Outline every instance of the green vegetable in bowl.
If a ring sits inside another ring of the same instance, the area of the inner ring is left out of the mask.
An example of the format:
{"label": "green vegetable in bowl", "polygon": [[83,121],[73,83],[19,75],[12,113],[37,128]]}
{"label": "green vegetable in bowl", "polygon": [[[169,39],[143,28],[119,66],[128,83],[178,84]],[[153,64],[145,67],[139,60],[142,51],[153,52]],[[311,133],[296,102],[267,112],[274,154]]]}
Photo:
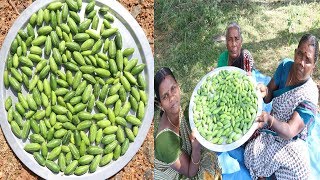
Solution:
{"label": "green vegetable in bowl", "polygon": [[[29,139],[30,143],[24,143],[24,150],[32,154],[35,159],[41,166],[45,166],[54,173],[62,172],[66,175],[74,174],[79,176],[88,172],[92,173],[96,171],[98,166],[104,166],[124,155],[129,147],[129,143],[133,142],[144,117],[147,100],[146,89],[146,83],[143,75],[145,64],[138,64],[138,59],[130,57],[136,49],[132,48],[121,49],[125,42],[117,27],[112,27],[113,16],[109,11],[109,7],[97,8],[94,0],[83,8],[81,0],[68,0],[64,2],[56,1],[49,4],[45,9],[41,9],[30,17],[25,29],[20,29],[10,48],[10,52],[7,60],[4,75],[4,84],[7,89],[12,91],[18,97],[8,96],[5,101],[5,107],[8,113],[8,119],[13,133],[17,138],[25,140]],[[82,21],[79,15],[81,8],[85,9],[84,19]],[[100,23],[101,29],[97,30]],[[16,104],[14,99],[19,99]]]}
{"label": "green vegetable in bowl", "polygon": [[205,138],[208,141],[214,144],[230,144],[240,139],[251,127],[256,116],[258,107],[258,100],[254,85],[247,76],[236,71],[221,70],[218,74],[208,77],[201,85],[194,97],[193,118],[195,125],[201,136]]}

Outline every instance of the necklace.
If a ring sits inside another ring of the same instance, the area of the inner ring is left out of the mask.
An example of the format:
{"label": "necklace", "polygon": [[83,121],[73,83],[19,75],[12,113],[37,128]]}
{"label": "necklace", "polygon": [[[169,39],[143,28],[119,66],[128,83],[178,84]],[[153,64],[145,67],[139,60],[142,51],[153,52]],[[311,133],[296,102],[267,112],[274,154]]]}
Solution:
{"label": "necklace", "polygon": [[[177,129],[179,129],[179,127],[178,127],[172,123],[172,122],[168,116],[167,117],[167,113],[166,116],[172,126],[173,126]],[[180,123],[180,119],[181,115],[180,117],[181,112],[180,114],[181,110],[181,106],[180,108],[179,115],[179,125]]]}
{"label": "necklace", "polygon": [[168,116],[167,117],[167,118],[172,126],[173,126],[177,129],[180,129],[175,125],[173,124],[171,120],[170,120]]}

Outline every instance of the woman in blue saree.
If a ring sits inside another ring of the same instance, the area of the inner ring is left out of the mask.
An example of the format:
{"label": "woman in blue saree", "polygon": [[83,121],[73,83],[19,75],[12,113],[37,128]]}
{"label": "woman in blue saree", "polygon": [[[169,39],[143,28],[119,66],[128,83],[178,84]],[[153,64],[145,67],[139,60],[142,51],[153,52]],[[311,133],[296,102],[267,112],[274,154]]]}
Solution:
{"label": "woman in blue saree", "polygon": [[272,106],[272,110],[270,114],[263,112],[257,120],[259,122],[260,134],[246,146],[244,155],[246,168],[248,168],[253,179],[263,179],[272,175],[279,179],[308,179],[310,172],[308,146],[307,148],[306,138],[312,127],[316,116],[318,99],[319,94],[316,84],[312,79],[311,76],[316,66],[316,62],[318,58],[318,42],[315,36],[306,33],[301,39],[294,55],[294,60],[288,59],[284,59],[278,67],[273,77],[267,86],[260,85],[260,89],[264,98],[265,103],[273,102]]}

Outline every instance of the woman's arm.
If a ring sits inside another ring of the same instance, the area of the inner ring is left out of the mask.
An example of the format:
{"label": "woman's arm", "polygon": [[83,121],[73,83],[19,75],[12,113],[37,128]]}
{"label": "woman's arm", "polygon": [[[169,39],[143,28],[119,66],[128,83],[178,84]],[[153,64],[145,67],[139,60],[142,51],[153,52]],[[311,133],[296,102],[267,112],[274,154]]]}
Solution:
{"label": "woman's arm", "polygon": [[184,152],[182,152],[179,158],[175,163],[171,165],[171,168],[188,177],[192,177],[196,175],[198,171],[200,163],[201,157],[201,150],[200,152],[201,146],[194,136],[194,132],[191,133],[190,138],[192,146],[192,150],[191,157],[187,154]]}
{"label": "woman's arm", "polygon": [[294,137],[299,133],[302,131],[305,126],[303,119],[300,116],[298,112],[294,111],[294,112],[291,118],[288,122],[283,122],[278,120],[269,114],[265,112],[263,112],[259,118],[258,117],[257,121],[262,123],[260,123],[260,127],[263,126],[264,123],[267,123],[269,127],[279,134],[278,135],[283,138],[288,140]]}

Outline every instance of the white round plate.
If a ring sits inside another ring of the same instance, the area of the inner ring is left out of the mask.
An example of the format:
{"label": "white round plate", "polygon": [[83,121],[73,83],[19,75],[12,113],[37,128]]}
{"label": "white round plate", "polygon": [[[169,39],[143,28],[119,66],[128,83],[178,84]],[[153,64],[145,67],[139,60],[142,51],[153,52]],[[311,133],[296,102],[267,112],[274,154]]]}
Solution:
{"label": "white round plate", "polygon": [[[251,127],[244,136],[243,136],[238,140],[232,143],[228,144],[221,144],[223,145],[214,144],[208,141],[203,137],[200,134],[197,129],[193,120],[193,114],[194,98],[197,93],[198,90],[208,76],[212,76],[217,74],[221,71],[223,70],[232,71],[238,71],[243,74],[247,73],[243,70],[239,68],[231,66],[227,66],[223,67],[217,68],[205,75],[197,85],[194,90],[191,97],[189,107],[189,121],[191,129],[195,129],[195,135],[200,144],[206,148],[212,151],[219,152],[223,152],[230,151],[237,148],[246,142],[252,135],[257,128],[258,124],[257,122],[254,122]],[[257,114],[255,118],[261,114],[262,110],[262,99],[260,93],[257,89],[256,94],[257,92],[258,102],[258,109]],[[249,78],[251,80],[254,85],[255,88],[256,86],[256,81],[250,75]]]}

